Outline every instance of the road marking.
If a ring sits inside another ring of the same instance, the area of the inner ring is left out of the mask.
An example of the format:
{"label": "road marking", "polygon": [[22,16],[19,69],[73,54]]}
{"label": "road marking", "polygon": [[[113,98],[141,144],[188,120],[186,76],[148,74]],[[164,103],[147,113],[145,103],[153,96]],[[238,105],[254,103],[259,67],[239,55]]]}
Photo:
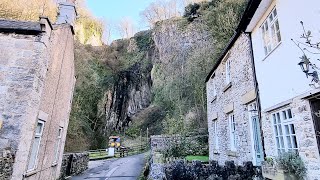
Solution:
{"label": "road marking", "polygon": [[109,174],[106,175],[106,179],[104,180],[108,180],[111,176],[120,166],[119,165],[117,166],[107,173]]}

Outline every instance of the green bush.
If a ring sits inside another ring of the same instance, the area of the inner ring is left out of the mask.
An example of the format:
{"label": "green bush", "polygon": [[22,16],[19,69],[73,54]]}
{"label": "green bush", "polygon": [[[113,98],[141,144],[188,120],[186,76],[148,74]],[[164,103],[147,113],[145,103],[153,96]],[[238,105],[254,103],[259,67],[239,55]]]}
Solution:
{"label": "green bush", "polygon": [[198,12],[197,12],[200,8],[200,4],[196,3],[192,4],[189,4],[189,5],[185,7],[185,11],[184,16],[185,17],[187,18],[189,22],[192,22],[195,18],[199,16]]}
{"label": "green bush", "polygon": [[287,153],[282,153],[278,159],[277,160],[277,161],[281,168],[285,171],[296,175],[299,179],[303,179],[303,178],[306,174],[306,170],[305,165],[303,161],[300,156],[296,153],[292,152],[285,152]]}

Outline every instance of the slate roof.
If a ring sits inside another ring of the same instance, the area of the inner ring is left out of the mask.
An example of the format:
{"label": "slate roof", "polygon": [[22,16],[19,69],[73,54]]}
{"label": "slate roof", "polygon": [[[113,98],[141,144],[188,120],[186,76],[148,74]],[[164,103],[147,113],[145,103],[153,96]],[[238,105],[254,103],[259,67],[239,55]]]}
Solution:
{"label": "slate roof", "polygon": [[0,32],[14,33],[31,35],[35,35],[41,33],[41,27],[39,22],[21,21],[10,20],[4,19],[0,19]]}

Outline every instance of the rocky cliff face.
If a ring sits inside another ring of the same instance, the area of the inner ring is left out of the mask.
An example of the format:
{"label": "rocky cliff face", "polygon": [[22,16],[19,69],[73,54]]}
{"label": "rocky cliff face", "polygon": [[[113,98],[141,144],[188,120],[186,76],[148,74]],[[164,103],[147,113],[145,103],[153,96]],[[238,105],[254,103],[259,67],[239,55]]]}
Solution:
{"label": "rocky cliff face", "polygon": [[[127,53],[131,54],[130,58],[126,60],[129,61],[135,58],[133,65],[124,70],[119,72],[114,83],[113,88],[108,90],[105,95],[105,114],[107,126],[106,127],[110,130],[121,131],[125,127],[129,126],[129,124],[132,120],[132,117],[138,113],[142,110],[148,107],[151,103],[151,98],[152,80],[151,78],[152,62],[156,53],[151,40],[151,31],[139,32],[135,37],[130,39],[128,43],[119,51],[125,51],[122,55]],[[115,42],[110,46],[118,46],[119,42]],[[122,57],[116,55],[117,59]]]}
{"label": "rocky cliff face", "polygon": [[149,66],[148,71],[142,72],[141,64],[136,64],[129,69],[129,70],[121,72],[118,76],[118,78],[112,90],[107,91],[106,96],[106,104],[105,109],[106,113],[107,127],[110,127],[114,130],[121,130],[123,127],[128,126],[131,121],[132,116],[150,105],[151,101],[151,89],[152,83],[150,73],[151,69]]}
{"label": "rocky cliff face", "polygon": [[[149,40],[145,33],[141,40],[142,34],[135,35],[141,38],[131,38],[129,45],[125,49],[129,52],[143,52],[142,58],[135,64],[126,70],[121,72],[118,76],[113,88],[107,91],[105,95],[105,112],[107,127],[111,130],[120,130],[129,125],[135,115],[148,107],[151,103],[152,96],[157,95],[155,89],[165,89],[172,88],[167,84],[170,84],[169,80],[174,80],[181,81],[177,75],[184,75],[184,73],[190,70],[191,66],[202,66],[193,59],[208,59],[213,53],[213,38],[200,21],[196,21],[190,24],[184,20],[169,20],[157,25],[150,35]],[[197,118],[195,109],[192,109],[193,105],[188,105],[191,107],[188,113],[190,118],[190,112],[192,117]],[[203,74],[206,74],[206,70],[203,68]]]}

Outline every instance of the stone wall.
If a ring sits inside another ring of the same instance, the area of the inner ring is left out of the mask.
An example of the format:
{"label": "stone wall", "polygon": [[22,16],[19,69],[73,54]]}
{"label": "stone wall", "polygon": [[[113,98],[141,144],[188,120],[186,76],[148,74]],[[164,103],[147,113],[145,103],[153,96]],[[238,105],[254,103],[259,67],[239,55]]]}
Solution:
{"label": "stone wall", "polygon": [[89,158],[89,154],[87,153],[71,153],[69,154],[64,154],[63,156],[61,168],[60,173],[60,178],[58,179],[64,180],[66,177],[80,174],[81,173],[88,169]]}
{"label": "stone wall", "polygon": [[181,147],[182,151],[181,153],[174,157],[182,157],[185,155],[206,155],[208,154],[207,135],[205,134],[199,134],[197,135],[190,136],[170,135],[161,135],[151,136],[151,142],[150,140],[151,145],[151,149],[152,155],[157,153],[158,152],[163,152],[172,149],[172,148]]}
{"label": "stone wall", "polygon": [[13,154],[11,149],[9,148],[7,148],[0,152],[0,178],[1,180],[5,180],[10,179],[13,172],[14,155]]}
{"label": "stone wall", "polygon": [[[244,162],[249,161],[253,161],[253,145],[249,118],[248,103],[249,103],[255,100],[255,90],[253,70],[250,43],[250,37],[246,34],[242,34],[236,41],[224,59],[217,68],[214,73],[214,77],[210,78],[207,84],[207,112],[209,136],[209,152],[210,160],[217,160],[220,164],[224,164],[227,161],[233,161],[240,166]],[[233,113],[235,121],[236,150],[231,150],[230,129],[230,125],[228,117],[228,113]],[[225,66],[226,60],[230,61],[230,68],[231,80],[230,84],[226,84],[226,73]],[[214,129],[213,124],[215,120],[217,123],[217,127],[218,147],[215,147]],[[216,90],[216,96],[213,94],[215,88]]]}
{"label": "stone wall", "polygon": [[263,132],[265,145],[265,152],[267,157],[271,157],[276,158],[278,155],[273,126],[272,119],[272,113],[277,111],[281,111],[282,109],[291,108],[293,119],[290,123],[294,124],[295,131],[299,150],[299,154],[304,161],[307,169],[307,177],[312,180],[316,179],[320,179],[320,162],[319,151],[317,145],[316,138],[313,121],[311,120],[313,119],[309,101],[297,97],[288,101],[288,105],[279,107],[271,110],[267,112],[262,113],[263,122],[262,125]]}
{"label": "stone wall", "polygon": [[220,166],[217,161],[212,161],[208,164],[204,164],[199,161],[193,161],[192,163],[188,163],[182,160],[179,160],[174,162],[166,164],[155,164],[152,166],[149,178],[155,180],[160,180],[164,179],[173,180],[177,180],[181,179],[188,180],[227,180],[225,179],[231,180],[254,179],[262,179],[261,169],[253,166],[252,162],[247,162],[240,166],[235,165],[233,161],[227,161],[224,166]]}

